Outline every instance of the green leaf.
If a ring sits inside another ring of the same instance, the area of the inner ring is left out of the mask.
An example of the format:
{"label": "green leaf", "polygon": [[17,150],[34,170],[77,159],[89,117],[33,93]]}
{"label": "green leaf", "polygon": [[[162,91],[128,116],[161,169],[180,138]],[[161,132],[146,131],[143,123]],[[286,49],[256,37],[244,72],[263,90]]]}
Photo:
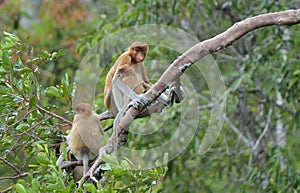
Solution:
{"label": "green leaf", "polygon": [[60,93],[59,89],[53,86],[49,86],[51,87],[46,88],[45,92],[46,96],[51,97],[61,97],[61,93]]}
{"label": "green leaf", "polygon": [[234,92],[237,88],[238,90],[238,88],[242,82],[244,78],[244,76],[239,77],[241,78],[235,80],[232,85],[231,88]]}
{"label": "green leaf", "polygon": [[36,145],[38,148],[39,149],[42,151],[44,151],[44,150],[43,146],[39,144],[41,142],[35,142],[34,145]]}
{"label": "green leaf", "polygon": [[64,160],[68,160],[67,148],[67,144],[65,143],[61,143],[60,150],[60,154],[63,156]]}
{"label": "green leaf", "polygon": [[16,35],[9,33],[5,31],[3,32],[5,36],[10,38],[10,40],[12,40],[14,42],[20,42],[20,40]]}
{"label": "green leaf", "polygon": [[27,74],[33,71],[32,70],[32,69],[28,67],[23,67],[25,68],[21,68],[21,73],[23,74]]}
{"label": "green leaf", "polygon": [[28,167],[31,168],[35,168],[39,166],[35,164],[34,164],[29,164]]}
{"label": "green leaf", "polygon": [[294,76],[300,75],[300,70],[295,70],[293,73]]}
{"label": "green leaf", "polygon": [[45,144],[44,148],[45,146],[45,151],[48,155],[49,154],[49,150],[47,144]]}
{"label": "green leaf", "polygon": [[53,190],[53,193],[55,189],[56,191],[58,189],[58,185],[56,183],[54,184],[47,184],[47,190],[48,192],[52,192]]}
{"label": "green leaf", "polygon": [[33,179],[33,174],[34,170],[30,170],[28,174],[27,179],[28,181],[32,181]]}
{"label": "green leaf", "polygon": [[25,123],[21,124],[19,124],[16,128],[16,130],[24,130],[28,128],[29,128],[29,124]]}
{"label": "green leaf", "polygon": [[3,61],[2,66],[3,68],[8,71],[12,69],[12,64],[9,56],[7,52],[4,52],[2,56],[2,63]]}
{"label": "green leaf", "polygon": [[61,81],[62,85],[63,96],[66,97],[68,98],[66,99],[70,99],[70,91],[69,78],[67,72],[64,77],[63,77]]}
{"label": "green leaf", "polygon": [[56,59],[60,57],[64,52],[62,49],[57,52],[53,52],[51,56],[52,59]]}
{"label": "green leaf", "polygon": [[57,183],[59,187],[60,188],[64,188],[64,184],[65,186],[63,179],[62,179],[58,177],[56,178],[58,178],[58,182]]}
{"label": "green leaf", "polygon": [[4,39],[6,40],[5,45],[3,45],[1,49],[4,50],[9,50],[15,46],[15,44],[11,41],[8,39]]}
{"label": "green leaf", "polygon": [[104,162],[118,165],[119,164],[118,161],[117,157],[115,153],[111,153],[113,154],[104,154],[102,159],[103,159]]}
{"label": "green leaf", "polygon": [[121,160],[121,165],[123,169],[130,169],[130,166],[128,161],[126,160]]}
{"label": "green leaf", "polygon": [[[29,106],[30,108],[34,108],[36,105],[36,98],[35,97],[31,97],[29,101]],[[36,112],[35,111],[35,113],[36,113]],[[36,115],[35,114],[35,116],[36,116]]]}
{"label": "green leaf", "polygon": [[35,160],[36,158],[37,162],[43,165],[47,165],[51,162],[50,161],[47,156],[43,153],[39,153],[37,154]]}
{"label": "green leaf", "polygon": [[32,64],[40,60],[41,59],[34,57],[36,58],[30,59],[27,61],[28,65]]}
{"label": "green leaf", "polygon": [[96,192],[97,190],[95,186],[93,184],[89,183],[84,185],[84,190],[85,190],[89,192]]}
{"label": "green leaf", "polygon": [[50,52],[49,54],[46,50],[42,50],[40,53],[40,55],[44,58],[49,59],[51,55],[50,56]]}
{"label": "green leaf", "polygon": [[14,189],[19,193],[26,193],[27,192],[25,188],[22,184],[18,183],[14,186]]}
{"label": "green leaf", "polygon": [[291,89],[298,81],[299,83],[299,79],[297,76],[296,78],[292,78],[289,83],[288,88]]}
{"label": "green leaf", "polygon": [[2,77],[7,74],[7,72],[1,65],[0,67],[0,76]]}
{"label": "green leaf", "polygon": [[101,167],[101,170],[107,171],[112,169],[110,165],[111,164],[106,163],[105,165]]}
{"label": "green leaf", "polygon": [[296,118],[296,123],[299,128],[300,124],[300,111],[298,111],[295,116]]}
{"label": "green leaf", "polygon": [[35,178],[31,181],[32,189],[38,191],[39,189],[39,184],[37,179]]}
{"label": "green leaf", "polygon": [[163,157],[163,163],[166,164],[169,162],[169,157],[168,153],[165,153]]}

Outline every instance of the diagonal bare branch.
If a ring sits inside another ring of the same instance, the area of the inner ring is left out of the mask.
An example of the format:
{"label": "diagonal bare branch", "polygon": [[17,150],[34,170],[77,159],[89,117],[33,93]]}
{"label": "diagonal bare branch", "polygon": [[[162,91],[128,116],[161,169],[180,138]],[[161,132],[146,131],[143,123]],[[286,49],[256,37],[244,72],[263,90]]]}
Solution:
{"label": "diagonal bare branch", "polygon": [[[183,74],[185,69],[189,67],[187,64],[192,64],[199,60],[203,57],[211,53],[213,53],[226,48],[231,45],[236,41],[248,33],[256,29],[273,25],[292,25],[300,23],[300,9],[295,10],[289,10],[280,12],[270,13],[260,15],[243,20],[235,24],[224,32],[212,38],[199,43],[195,45],[175,60],[162,75],[158,81],[145,93],[145,97],[151,102],[154,102],[165,89],[168,84],[174,81],[179,79],[182,74]],[[126,113],[121,119],[119,124],[116,129],[120,138],[122,138],[122,135],[128,135],[128,132],[124,128],[128,128],[128,127],[136,116],[137,117],[144,107],[139,108],[141,109],[136,110],[133,108],[129,108]],[[89,177],[94,180],[93,173],[98,166],[103,163],[102,158],[103,154],[107,153],[111,153],[115,144],[114,144],[117,140],[114,139],[114,135],[112,135],[105,146],[100,149],[98,157],[93,165],[88,172],[81,181],[82,183],[84,179]],[[122,146],[118,143],[118,147]]]}

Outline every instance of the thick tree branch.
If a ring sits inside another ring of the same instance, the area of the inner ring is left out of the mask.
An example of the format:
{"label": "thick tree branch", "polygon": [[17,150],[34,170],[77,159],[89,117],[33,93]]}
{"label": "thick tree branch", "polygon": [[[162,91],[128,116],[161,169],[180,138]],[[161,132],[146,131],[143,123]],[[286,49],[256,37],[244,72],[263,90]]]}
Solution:
{"label": "thick tree branch", "polygon": [[[235,24],[231,27],[221,34],[197,44],[188,50],[171,64],[156,83],[145,93],[145,97],[152,102],[164,91],[168,83],[172,82],[179,78],[184,73],[179,69],[183,68],[186,63],[194,63],[199,60],[206,55],[217,51],[225,48],[229,46],[247,33],[259,28],[268,26],[273,25],[292,25],[300,23],[300,9],[296,10],[290,10],[281,12],[271,13],[264,14],[246,19]],[[132,108],[131,107],[122,119],[121,118],[120,124],[122,124],[122,128],[126,128],[130,124],[133,119],[131,118],[138,115],[139,111]]]}
{"label": "thick tree branch", "polygon": [[[246,19],[235,24],[224,32],[212,38],[197,44],[188,50],[174,61],[162,75],[158,81],[145,93],[145,97],[151,102],[154,102],[158,97],[166,88],[167,84],[179,79],[183,73],[185,69],[189,67],[188,63],[192,64],[199,60],[206,55],[212,53],[217,52],[218,50],[226,48],[242,37],[246,34],[256,29],[268,26],[275,25],[292,25],[300,23],[300,9],[296,10],[291,10],[273,13],[269,13],[260,15]],[[133,108],[129,108],[126,113],[121,119],[119,124],[117,128],[119,138],[127,138],[121,135],[126,135],[129,133],[123,128],[127,128],[134,119],[142,111],[144,107],[141,107],[138,111]],[[94,181],[93,173],[96,168],[103,162],[102,157],[104,153],[111,153],[115,145],[116,140],[113,134],[108,141],[106,145],[99,150],[99,155],[97,159],[89,171],[83,178],[89,177]],[[121,143],[118,143],[118,149],[121,145]],[[122,140],[118,140],[119,142]]]}

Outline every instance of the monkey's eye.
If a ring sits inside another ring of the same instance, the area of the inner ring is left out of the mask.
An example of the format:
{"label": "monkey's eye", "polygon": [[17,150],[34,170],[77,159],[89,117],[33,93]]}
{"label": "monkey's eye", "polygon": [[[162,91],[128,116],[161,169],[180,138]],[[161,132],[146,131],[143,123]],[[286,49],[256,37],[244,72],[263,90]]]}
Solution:
{"label": "monkey's eye", "polygon": [[77,111],[79,112],[83,112],[84,114],[85,110],[82,108],[78,108]]}

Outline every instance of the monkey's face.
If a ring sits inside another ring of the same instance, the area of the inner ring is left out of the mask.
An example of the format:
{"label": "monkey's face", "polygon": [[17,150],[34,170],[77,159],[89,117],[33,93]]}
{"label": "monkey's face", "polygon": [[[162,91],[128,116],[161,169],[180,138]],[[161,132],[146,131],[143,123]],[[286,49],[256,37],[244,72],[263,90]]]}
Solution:
{"label": "monkey's face", "polygon": [[87,114],[91,113],[92,109],[90,105],[86,103],[80,103],[76,108],[76,112],[79,114]]}
{"label": "monkey's face", "polygon": [[146,56],[148,48],[147,46],[136,46],[138,47],[134,47],[132,51],[132,57],[134,61],[138,63],[143,62]]}

